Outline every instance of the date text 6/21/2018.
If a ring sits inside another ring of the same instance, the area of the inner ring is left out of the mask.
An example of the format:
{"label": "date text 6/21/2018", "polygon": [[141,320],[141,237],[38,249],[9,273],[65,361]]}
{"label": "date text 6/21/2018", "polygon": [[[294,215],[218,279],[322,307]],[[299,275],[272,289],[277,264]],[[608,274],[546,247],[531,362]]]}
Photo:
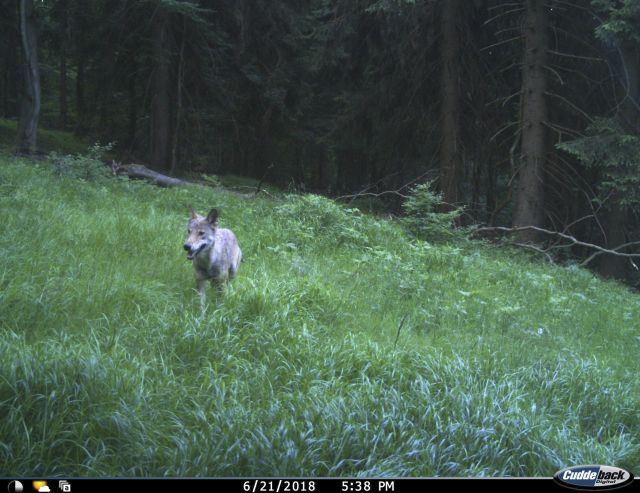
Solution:
{"label": "date text 6/21/2018", "polygon": [[[383,493],[395,491],[395,482],[392,480],[373,480],[351,479],[335,480],[337,479],[273,479],[269,480],[261,479],[243,481],[243,491],[249,493],[320,493],[331,490],[332,491],[346,493]],[[339,489],[335,487],[339,485]]]}

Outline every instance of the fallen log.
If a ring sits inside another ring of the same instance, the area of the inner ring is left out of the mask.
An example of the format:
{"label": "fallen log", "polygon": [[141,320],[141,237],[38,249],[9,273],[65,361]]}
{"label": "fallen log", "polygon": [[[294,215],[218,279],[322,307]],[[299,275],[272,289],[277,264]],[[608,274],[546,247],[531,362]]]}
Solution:
{"label": "fallen log", "polygon": [[[194,182],[180,179],[161,174],[140,164],[127,164],[125,165],[113,160],[110,165],[113,177],[123,173],[129,177],[135,179],[143,179],[162,187],[189,186],[195,185],[208,186],[212,186],[205,182]],[[232,193],[246,199],[251,199],[255,197],[259,191],[269,194],[266,190],[256,189],[255,193],[243,193],[217,185],[211,188],[216,191]]]}
{"label": "fallen log", "polygon": [[[140,164],[129,164],[125,165],[117,164],[115,169],[114,174],[125,172],[130,178],[143,179],[162,187],[169,187],[195,185],[194,183],[180,179],[161,174]],[[112,163],[112,169],[114,169],[114,165]]]}

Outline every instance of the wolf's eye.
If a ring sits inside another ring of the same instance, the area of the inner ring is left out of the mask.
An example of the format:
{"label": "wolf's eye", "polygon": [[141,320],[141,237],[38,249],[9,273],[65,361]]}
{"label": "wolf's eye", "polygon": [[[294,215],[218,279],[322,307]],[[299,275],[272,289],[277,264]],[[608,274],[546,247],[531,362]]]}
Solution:
{"label": "wolf's eye", "polygon": [[205,234],[205,232],[203,231],[199,231],[199,236],[204,236]]}

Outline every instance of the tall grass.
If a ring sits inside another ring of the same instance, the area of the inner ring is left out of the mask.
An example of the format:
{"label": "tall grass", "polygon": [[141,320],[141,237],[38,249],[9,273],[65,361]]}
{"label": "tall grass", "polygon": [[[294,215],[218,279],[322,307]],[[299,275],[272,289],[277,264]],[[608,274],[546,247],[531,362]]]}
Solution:
{"label": "tall grass", "polygon": [[[47,165],[0,157],[0,475],[119,476],[241,476],[245,475],[360,476],[549,476],[566,465],[602,462],[640,471],[640,367],[640,296],[612,282],[602,282],[586,271],[531,263],[525,257],[494,251],[478,243],[431,244],[412,240],[394,223],[348,210],[316,195],[245,198],[200,187],[167,190],[129,181],[83,182],[53,174]],[[245,257],[239,274],[221,299],[210,289],[208,310],[203,317],[195,296],[192,269],[181,248],[190,205],[203,212],[216,205],[221,211],[221,224],[236,231]]]}

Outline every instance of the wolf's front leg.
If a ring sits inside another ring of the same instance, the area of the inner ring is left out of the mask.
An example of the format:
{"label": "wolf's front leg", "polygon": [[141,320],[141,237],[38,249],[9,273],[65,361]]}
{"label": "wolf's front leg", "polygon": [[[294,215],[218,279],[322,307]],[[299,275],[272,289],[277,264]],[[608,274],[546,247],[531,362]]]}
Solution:
{"label": "wolf's front leg", "polygon": [[204,314],[206,301],[205,284],[205,280],[203,279],[199,279],[199,277],[196,281],[196,285],[199,296],[200,302],[201,310]]}
{"label": "wolf's front leg", "polygon": [[217,295],[222,295],[224,292],[224,282],[225,282],[224,278],[217,277],[211,279],[211,285],[215,290]]}

